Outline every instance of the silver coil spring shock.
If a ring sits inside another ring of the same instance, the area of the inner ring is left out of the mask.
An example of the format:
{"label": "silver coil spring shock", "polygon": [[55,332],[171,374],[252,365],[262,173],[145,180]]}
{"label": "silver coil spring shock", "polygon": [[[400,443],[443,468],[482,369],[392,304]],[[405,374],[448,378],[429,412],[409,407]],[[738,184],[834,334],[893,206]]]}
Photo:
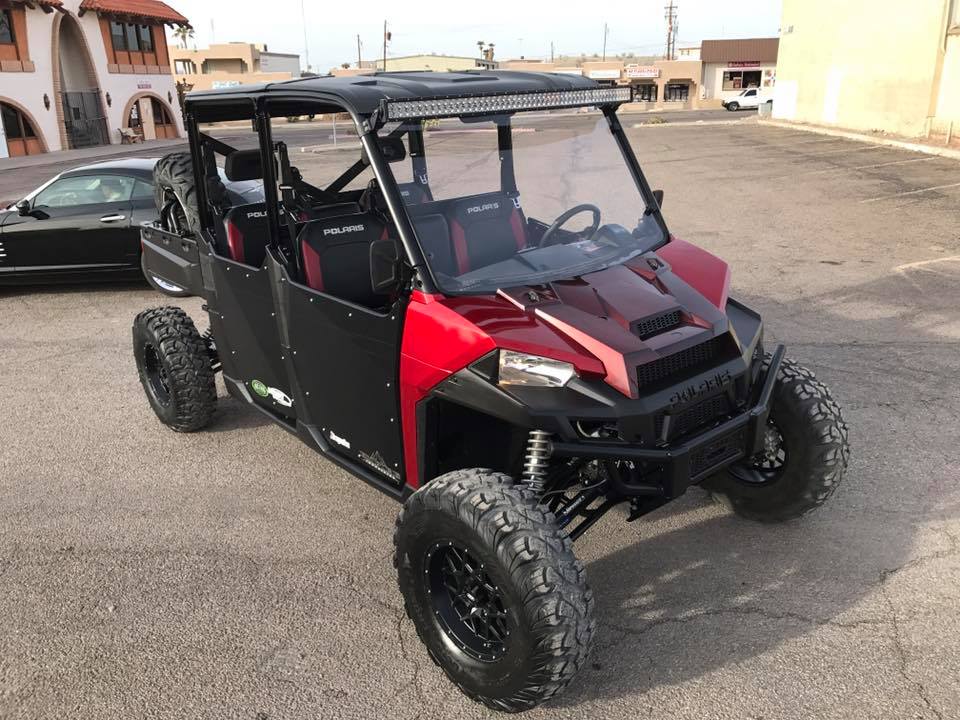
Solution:
{"label": "silver coil spring shock", "polygon": [[531,430],[528,435],[526,452],[524,457],[523,476],[523,482],[539,493],[543,492],[545,488],[545,480],[551,455],[551,451],[548,433],[542,430]]}

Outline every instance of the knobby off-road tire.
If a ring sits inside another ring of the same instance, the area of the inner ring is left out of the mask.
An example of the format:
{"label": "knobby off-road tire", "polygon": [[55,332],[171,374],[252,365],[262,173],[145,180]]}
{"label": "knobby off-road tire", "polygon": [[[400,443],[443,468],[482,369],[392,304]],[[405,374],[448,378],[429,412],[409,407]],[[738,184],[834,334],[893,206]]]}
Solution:
{"label": "knobby off-road tire", "polygon": [[[702,485],[713,493],[714,498],[740,515],[760,522],[781,522],[802,516],[825,503],[841,482],[849,457],[848,432],[839,407],[824,384],[816,380],[812,372],[792,360],[783,358],[773,394],[770,418],[774,441],[779,434],[779,442],[771,442],[764,457],[743,462],[705,481]],[[770,354],[764,360],[764,373],[769,368]]]}
{"label": "knobby off-road tire", "polygon": [[155,198],[158,214],[162,211],[168,201],[167,195],[168,191],[175,196],[178,205],[171,209],[169,221],[164,223],[164,230],[197,236],[201,228],[196,185],[194,175],[192,157],[190,153],[171,153],[160,159],[154,167],[154,178]]}
{"label": "knobby off-road tire", "polygon": [[[587,585],[583,568],[573,553],[572,543],[557,526],[554,515],[538,504],[535,493],[514,483],[509,476],[480,468],[447,473],[421,488],[406,501],[397,520],[395,532],[395,564],[406,610],[432,659],[466,695],[496,710],[514,712],[529,709],[559,693],[585,663],[594,631],[592,592]],[[473,597],[486,599],[488,608],[499,608],[499,630],[486,636],[504,639],[487,647],[449,612],[453,598],[448,582],[457,575],[448,569],[456,557],[469,559],[470,567],[484,579],[472,589]]]}
{"label": "knobby off-road tire", "polygon": [[161,421],[177,432],[192,432],[202,429],[210,422],[216,406],[216,393],[214,375],[205,343],[189,316],[179,307],[161,307],[140,312],[133,324],[133,347],[140,379],[151,406]]}

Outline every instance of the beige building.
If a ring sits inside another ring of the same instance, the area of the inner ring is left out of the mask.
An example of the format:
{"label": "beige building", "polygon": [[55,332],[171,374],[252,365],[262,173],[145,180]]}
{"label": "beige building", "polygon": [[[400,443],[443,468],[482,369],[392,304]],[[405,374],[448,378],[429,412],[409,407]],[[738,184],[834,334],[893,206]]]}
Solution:
{"label": "beige building", "polygon": [[195,90],[207,90],[247,84],[282,81],[300,76],[300,57],[296,54],[270,52],[266,45],[243,43],[214,44],[207,48],[190,50],[178,47],[169,47],[169,54],[173,73],[178,82],[186,82]]}
{"label": "beige building", "polygon": [[730,40],[704,40],[700,49],[700,59],[703,63],[701,97],[701,107],[720,107],[722,101],[734,98],[748,88],[760,88],[762,92],[772,95],[775,84],[779,42],[778,38],[753,38]]}
{"label": "beige building", "polygon": [[909,4],[854,0],[839,3],[822,0],[784,0],[773,114],[776,118],[869,131],[877,129],[908,136],[944,138],[960,134],[960,0],[926,0]]}

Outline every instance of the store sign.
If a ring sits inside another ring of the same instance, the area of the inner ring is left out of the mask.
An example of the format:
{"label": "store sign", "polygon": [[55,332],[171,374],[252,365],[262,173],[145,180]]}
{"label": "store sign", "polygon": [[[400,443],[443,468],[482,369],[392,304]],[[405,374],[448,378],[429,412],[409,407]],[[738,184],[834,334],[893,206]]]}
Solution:
{"label": "store sign", "polygon": [[141,90],[145,90],[152,89],[152,82],[144,80],[139,80],[137,84],[137,88]]}
{"label": "store sign", "polygon": [[624,69],[624,75],[629,78],[660,78],[660,68],[653,66],[627,65]]}
{"label": "store sign", "polygon": [[227,81],[212,81],[212,89],[220,89],[236,87],[240,86],[240,81],[232,80]]}
{"label": "store sign", "polygon": [[759,68],[761,64],[760,61],[731,61],[727,64],[729,68]]}
{"label": "store sign", "polygon": [[618,79],[620,76],[620,69],[599,69],[595,70],[589,70],[588,77],[592,79]]}

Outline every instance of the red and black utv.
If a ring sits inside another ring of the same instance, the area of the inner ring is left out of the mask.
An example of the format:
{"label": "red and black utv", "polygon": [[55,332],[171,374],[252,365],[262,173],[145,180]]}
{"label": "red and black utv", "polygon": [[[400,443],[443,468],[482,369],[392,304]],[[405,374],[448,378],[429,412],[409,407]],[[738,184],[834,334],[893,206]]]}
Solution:
{"label": "red and black utv", "polygon": [[[324,77],[190,94],[184,106],[191,153],[165,157],[156,170],[160,221],[142,228],[144,259],[151,273],[204,299],[210,330],[202,336],[182,309],[165,307],[144,311],[133,322],[134,351],[143,386],[159,419],[177,431],[199,431],[215,413],[217,371],[231,396],[254,407],[330,460],[402,503],[394,535],[399,585],[408,614],[432,657],[468,696],[506,712],[527,709],[557,694],[585,663],[594,629],[594,599],[572,545],[613,506],[625,503],[632,521],[701,484],[743,516],[765,522],[792,519],[822,504],[839,484],[848,460],[847,429],[827,389],[777,347],[764,348],[761,317],[728,296],[729,267],[713,255],[672,236],[616,114],[632,91],[566,75],[481,71],[457,73],[390,73],[348,78]],[[306,167],[344,154],[292,154],[272,133],[281,118],[327,113],[349,114],[360,142],[349,160],[322,182],[312,182]],[[239,151],[200,131],[201,123],[251,120],[260,147]],[[263,179],[265,202],[231,206],[219,166],[229,181]]]}

